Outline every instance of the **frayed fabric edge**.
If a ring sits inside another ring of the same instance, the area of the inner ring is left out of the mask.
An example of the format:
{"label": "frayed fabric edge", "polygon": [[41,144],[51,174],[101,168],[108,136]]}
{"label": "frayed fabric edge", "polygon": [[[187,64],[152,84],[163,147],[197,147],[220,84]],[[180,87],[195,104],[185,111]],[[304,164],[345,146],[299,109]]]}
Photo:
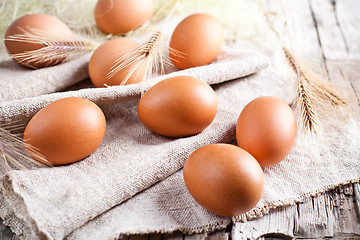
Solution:
{"label": "frayed fabric edge", "polygon": [[[16,193],[16,189],[12,182],[11,177],[6,174],[1,180],[0,186],[2,191],[0,191],[0,201],[2,204],[0,212],[0,218],[3,219],[3,225],[8,226],[18,239],[50,239],[50,237],[45,233],[39,230],[39,227],[34,219],[31,218],[25,203],[25,201],[20,195]],[[15,206],[24,206],[23,208],[19,209]],[[5,196],[3,189],[7,189]],[[14,211],[15,207],[17,211]]]}
{"label": "frayed fabric edge", "polygon": [[[314,192],[308,192],[299,197],[286,200],[273,201],[262,207],[257,207],[246,213],[239,216],[223,220],[223,221],[212,223],[198,227],[192,228],[191,227],[175,226],[165,227],[157,229],[150,229],[146,230],[140,229],[136,229],[125,231],[115,231],[113,236],[119,236],[123,235],[159,233],[161,234],[179,231],[185,234],[193,234],[208,233],[225,229],[230,223],[243,222],[249,221],[264,216],[265,214],[269,214],[270,210],[274,209],[278,207],[293,205],[304,202],[311,197],[315,197],[328,191],[354,183],[360,182],[360,178],[348,180],[334,185],[330,185]],[[6,202],[6,195],[5,197],[1,191],[0,196],[0,202],[6,203],[0,208],[0,216],[3,220],[3,224],[11,228],[14,234],[20,239],[27,239],[34,236],[30,229],[28,224],[32,224],[37,230],[37,226],[27,220],[25,220],[14,215],[14,212]],[[48,236],[41,235],[44,237],[48,238]],[[38,230],[35,233],[40,234]],[[13,195],[17,195],[14,191]],[[22,227],[18,227],[20,223]]]}
{"label": "frayed fabric edge", "polygon": [[179,231],[185,234],[191,234],[210,233],[216,231],[222,230],[227,228],[230,223],[244,222],[256,219],[262,217],[267,214],[273,209],[280,207],[294,205],[298,203],[301,203],[312,197],[319,196],[317,195],[323,194],[328,191],[354,183],[360,182],[360,178],[356,178],[350,180],[344,181],[340,183],[332,185],[329,185],[321,189],[314,192],[309,192],[302,195],[296,198],[292,198],[287,200],[283,200],[273,201],[261,207],[256,207],[248,212],[239,216],[233,217],[228,220],[224,220],[220,222],[213,223],[193,228],[177,226],[170,227],[166,228],[142,230],[138,229],[137,231],[136,229],[129,231],[117,231],[114,236],[128,235],[137,234],[141,235],[144,234],[154,234],[158,233],[162,234],[167,233],[171,233],[175,231]]}
{"label": "frayed fabric edge", "polygon": [[126,235],[130,235],[157,234],[161,234],[172,233],[178,231],[182,232],[182,233],[191,235],[192,234],[210,233],[216,231],[226,229],[231,222],[231,218],[229,216],[229,219],[214,223],[207,224],[199,227],[191,228],[192,227],[175,226],[165,227],[157,229],[151,229],[138,231],[134,230],[124,231],[117,231],[114,236],[119,237],[117,236]]}
{"label": "frayed fabric edge", "polygon": [[0,217],[3,221],[2,224],[10,228],[13,234],[19,239],[24,239],[24,232],[27,232],[28,228],[25,229],[23,226],[25,226],[24,221],[23,221],[18,218],[14,216],[14,212],[13,211],[8,205],[2,191],[0,193],[0,201],[2,205],[0,209]]}

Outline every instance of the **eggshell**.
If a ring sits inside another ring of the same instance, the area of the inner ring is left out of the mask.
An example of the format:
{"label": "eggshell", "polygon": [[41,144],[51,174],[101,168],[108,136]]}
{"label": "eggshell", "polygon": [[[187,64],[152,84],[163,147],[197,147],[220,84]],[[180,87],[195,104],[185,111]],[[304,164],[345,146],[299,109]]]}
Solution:
{"label": "eggshell", "polygon": [[253,208],[261,198],[264,187],[264,174],[258,162],[246,151],[236,146],[228,144],[211,144],[198,149],[191,154],[186,161],[183,170],[183,175],[186,186],[190,193],[198,203],[213,213],[223,216],[236,216],[246,212]]}
{"label": "eggshell", "polygon": [[211,15],[203,13],[198,13],[189,16],[180,22],[173,32],[170,42],[170,58],[173,64],[180,69],[185,69],[209,64],[215,60],[221,51],[224,43],[224,32],[223,27],[219,21]]}
{"label": "eggshell", "polygon": [[96,23],[101,30],[107,33],[116,34],[122,34],[138,28],[141,26],[151,18],[154,11],[154,4],[153,0],[98,0],[94,12]]}
{"label": "eggshell", "polygon": [[283,100],[269,96],[264,96],[256,99],[247,104],[240,114],[237,122],[236,131],[236,137],[238,146],[249,152],[260,164],[263,167],[271,166],[276,164],[283,160],[290,152],[295,142],[297,133],[297,124],[295,116],[291,108]]}
{"label": "eggshell", "polygon": [[215,93],[211,87],[206,83],[196,78],[188,76],[179,76],[166,79],[158,83],[149,89],[142,97],[139,102],[137,111],[140,119],[144,125],[153,131],[161,135],[171,137],[182,137],[196,134],[204,130],[214,120],[217,110],[217,98]]}
{"label": "eggshell", "polygon": [[[60,40],[64,39],[69,40],[73,39],[71,31],[68,26],[57,18],[53,16],[44,14],[30,14],[21,17],[14,21],[8,28],[6,32],[5,37],[6,38],[12,35],[19,34],[23,34],[23,31],[21,29],[28,31],[30,27],[30,29],[35,29],[40,37]],[[9,54],[14,54],[23,53],[27,51],[32,51],[40,49],[46,45],[35,43],[31,43],[23,41],[13,41],[5,39],[5,45],[7,50]],[[20,64],[36,68],[40,68],[54,65],[59,63],[64,59],[58,59],[57,61],[51,60],[41,62],[25,61],[23,62],[15,57],[12,58]]]}
{"label": "eggshell", "polygon": [[96,150],[102,141],[105,134],[106,126],[106,122],[105,117],[101,109],[94,103],[86,99],[75,97],[71,97],[58,100],[49,104],[36,113],[26,126],[23,138],[28,154],[36,160],[41,161],[38,155],[31,151],[31,148],[35,148],[45,159],[55,165],[59,165],[71,163],[78,161],[86,157]]}
{"label": "eggshell", "polygon": [[145,75],[146,66],[145,61],[139,62],[140,61],[135,61],[128,66],[124,68],[116,74],[110,78],[107,78],[107,74],[111,71],[111,69],[117,60],[125,55],[130,51],[136,46],[136,42],[130,39],[126,38],[118,38],[107,41],[97,48],[94,52],[90,60],[88,69],[91,80],[96,87],[101,87],[119,85],[126,79],[129,74],[131,74],[130,78],[123,84],[130,84],[137,83],[143,80]]}

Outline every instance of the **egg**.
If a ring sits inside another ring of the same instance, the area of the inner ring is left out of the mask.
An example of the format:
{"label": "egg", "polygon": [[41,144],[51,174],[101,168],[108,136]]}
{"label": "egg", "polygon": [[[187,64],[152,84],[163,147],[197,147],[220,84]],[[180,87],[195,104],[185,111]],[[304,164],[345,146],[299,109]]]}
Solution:
{"label": "egg", "polygon": [[[77,97],[70,97],[55,101],[47,105],[34,115],[27,125],[24,132],[23,138],[27,152],[33,158],[41,162],[40,156],[45,158],[46,160],[55,165],[60,165],[72,163],[80,160],[88,156],[98,148],[104,137],[106,128],[106,119],[101,109],[94,103],[85,99]],[[37,149],[36,153],[31,149]]]}
{"label": "egg", "polygon": [[215,60],[221,51],[224,43],[224,31],[223,27],[219,21],[211,15],[204,13],[197,13],[187,17],[178,24],[171,37],[169,54],[172,62],[178,69],[185,69],[209,64]]}
{"label": "egg", "polygon": [[262,167],[266,167],[274,165],[283,160],[290,152],[295,142],[297,134],[297,122],[293,111],[284,101],[278,98],[269,96],[265,96],[263,97],[259,97],[247,104],[240,114],[236,126],[236,135],[237,145],[248,152],[259,162]]}
{"label": "egg", "polygon": [[95,9],[94,13],[97,26],[103,31],[107,33],[116,34],[123,34],[138,28],[151,19],[154,11],[154,0],[98,0]]}
{"label": "egg", "polygon": [[137,43],[131,39],[125,38],[118,38],[116,39],[108,40],[97,48],[94,52],[89,62],[88,69],[90,78],[93,84],[97,87],[101,87],[118,85],[123,84],[130,84],[137,83],[143,80],[145,75],[146,70],[146,66],[145,61],[138,62],[139,60],[134,61],[129,65],[120,70],[119,72],[109,78],[108,74],[110,73],[111,69],[119,58],[123,57],[133,50]]}
{"label": "egg", "polygon": [[209,85],[201,80],[194,77],[186,76],[178,76],[163,80],[152,87],[142,96],[138,104],[137,112],[140,119],[144,125],[154,132],[167,137],[183,137],[193,135],[199,133],[209,126],[215,117],[217,110],[217,98],[215,93]]}
{"label": "egg", "polygon": [[59,63],[65,59],[49,60],[45,60],[40,62],[36,61],[28,60],[23,61],[12,54],[19,54],[40,49],[46,46],[40,43],[32,43],[25,41],[18,41],[10,40],[8,36],[12,36],[25,33],[22,31],[32,32],[39,36],[40,38],[62,40],[73,40],[72,32],[67,25],[54,16],[43,14],[30,14],[21,17],[14,21],[8,28],[5,35],[5,45],[8,52],[12,57],[15,61],[22,65],[31,67],[36,68],[40,68],[54,65]]}
{"label": "egg", "polygon": [[187,159],[184,165],[183,174],[186,187],[195,200],[201,205],[209,211],[222,216],[236,216],[246,212],[253,208],[261,198],[264,187],[264,174],[258,162],[246,151],[236,146],[228,144],[210,144],[194,151]]}

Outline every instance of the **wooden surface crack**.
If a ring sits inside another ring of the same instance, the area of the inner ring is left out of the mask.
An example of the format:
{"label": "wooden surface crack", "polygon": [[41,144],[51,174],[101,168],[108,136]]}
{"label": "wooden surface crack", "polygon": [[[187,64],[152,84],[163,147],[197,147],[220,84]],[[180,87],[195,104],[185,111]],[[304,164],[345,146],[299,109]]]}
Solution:
{"label": "wooden surface crack", "polygon": [[314,24],[314,27],[316,31],[316,34],[318,43],[321,50],[321,55],[324,62],[324,65],[326,73],[326,77],[329,81],[329,72],[327,63],[323,47],[323,44],[322,44],[320,35],[318,25],[318,20],[316,18],[312,4],[311,0],[309,0],[309,7],[311,14],[312,19]]}
{"label": "wooden surface crack", "polygon": [[349,54],[349,47],[345,37],[345,35],[340,23],[338,16],[337,9],[337,4],[336,0],[332,0],[331,3],[333,7],[333,10],[335,18],[336,24],[340,31],[342,39],[343,40],[346,52],[347,53]]}
{"label": "wooden surface crack", "polygon": [[[353,92],[356,99],[357,104],[358,103],[357,105],[360,106],[360,97],[357,91],[356,92],[356,88],[354,84],[350,79],[349,82],[349,83],[352,89],[352,93]],[[346,75],[341,68],[339,68],[339,72],[341,76],[341,77],[345,79],[346,77]]]}

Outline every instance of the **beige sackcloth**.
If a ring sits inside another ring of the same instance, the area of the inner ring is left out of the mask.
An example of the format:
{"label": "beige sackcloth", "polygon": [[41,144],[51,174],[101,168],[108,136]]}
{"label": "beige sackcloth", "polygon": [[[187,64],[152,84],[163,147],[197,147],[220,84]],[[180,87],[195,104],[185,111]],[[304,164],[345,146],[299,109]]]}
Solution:
{"label": "beige sackcloth", "polygon": [[[263,168],[265,175],[265,188],[262,198],[255,208],[247,213],[232,219],[218,216],[209,212],[196,203],[185,187],[182,174],[182,167],[188,155],[200,147],[212,143],[226,143],[235,144],[235,125],[240,112],[246,104],[257,97],[268,95],[279,97],[289,104],[294,102],[296,95],[296,85],[294,79],[278,72],[264,54],[242,49],[225,48],[217,60],[209,65],[180,71],[173,69],[168,74],[152,78],[138,84],[95,89],[87,78],[87,66],[90,54],[57,66],[36,70],[32,70],[21,67],[8,58],[0,62],[0,121],[5,122],[27,123],[34,114],[47,104],[61,98],[74,96],[87,98],[99,105],[104,112],[107,120],[107,130],[103,141],[95,152],[83,160],[69,165],[25,171],[10,171],[1,180],[0,215],[4,222],[21,239],[112,239],[122,234],[182,231],[188,233],[210,231],[224,228],[232,221],[241,221],[260,217],[272,208],[302,201],[308,197],[346,183],[359,181],[360,173],[360,134],[355,121],[341,122],[336,119],[325,119],[323,123],[327,130],[321,140],[299,131],[295,146],[285,160],[275,166]],[[153,133],[140,122],[136,110],[141,94],[162,79],[181,75],[194,76],[212,85],[218,97],[218,111],[216,117],[209,127],[197,135],[183,138],[167,138]],[[280,48],[273,50],[282,52]]]}

